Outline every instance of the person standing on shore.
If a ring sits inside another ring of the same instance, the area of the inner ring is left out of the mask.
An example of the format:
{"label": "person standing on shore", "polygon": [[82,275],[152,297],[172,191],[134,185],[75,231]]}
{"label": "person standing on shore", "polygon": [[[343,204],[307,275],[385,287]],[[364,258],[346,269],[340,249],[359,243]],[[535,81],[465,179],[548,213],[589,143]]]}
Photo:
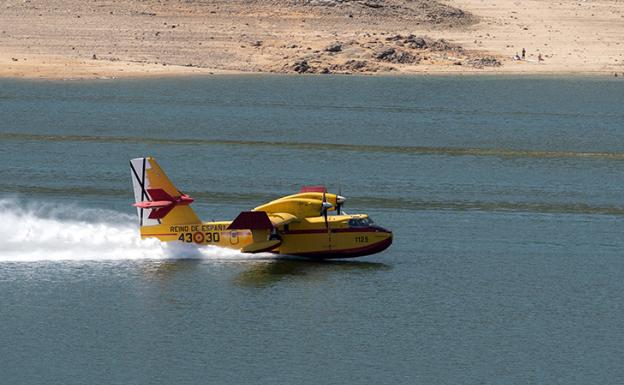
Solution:
{"label": "person standing on shore", "polygon": [[522,60],[525,60],[526,51],[525,48],[522,48]]}

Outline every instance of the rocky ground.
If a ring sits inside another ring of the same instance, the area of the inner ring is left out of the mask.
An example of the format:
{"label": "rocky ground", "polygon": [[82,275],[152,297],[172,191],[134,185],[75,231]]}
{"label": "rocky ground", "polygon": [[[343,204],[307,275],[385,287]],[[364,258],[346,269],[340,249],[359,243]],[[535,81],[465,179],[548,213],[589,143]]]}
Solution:
{"label": "rocky ground", "polygon": [[364,41],[352,40],[346,42],[338,41],[332,42],[321,50],[316,50],[302,55],[291,63],[286,64],[281,68],[285,72],[292,71],[300,73],[355,73],[388,72],[397,71],[410,66],[416,66],[422,63],[444,65],[468,66],[473,68],[498,67],[502,65],[501,61],[495,57],[478,52],[465,50],[458,44],[451,43],[443,39],[434,39],[424,36],[394,34],[390,35],[373,33],[365,35]]}
{"label": "rocky ground", "polygon": [[[512,62],[510,53],[521,48],[512,40],[524,31],[514,32],[504,17],[522,17],[522,9],[501,1],[488,8],[479,0],[435,1],[413,0],[86,0],[4,0],[0,5],[0,76],[55,77],[83,77],[218,72],[338,73],[489,72],[505,71],[509,68],[532,71],[541,68]],[[620,19],[621,3],[607,1],[603,8],[590,10],[610,18],[607,30],[611,40],[617,40],[618,31],[624,32],[624,19]],[[540,36],[534,36],[525,42],[528,49]],[[534,22],[551,22],[536,19],[534,14],[527,13]],[[533,28],[529,21],[519,20],[520,24]],[[499,40],[503,29],[507,34],[504,41]],[[532,1],[539,7],[547,2]],[[532,50],[530,54],[533,60],[537,52]],[[560,19],[553,13],[553,23]]]}

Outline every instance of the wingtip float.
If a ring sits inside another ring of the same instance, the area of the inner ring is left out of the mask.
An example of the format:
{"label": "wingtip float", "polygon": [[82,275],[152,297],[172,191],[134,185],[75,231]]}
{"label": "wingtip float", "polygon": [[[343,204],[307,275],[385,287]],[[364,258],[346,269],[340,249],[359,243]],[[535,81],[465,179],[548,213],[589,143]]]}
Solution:
{"label": "wingtip float", "polygon": [[202,222],[190,206],[194,199],[179,191],[152,157],[131,159],[130,163],[136,207],[140,222],[142,238],[154,237],[164,241],[172,241],[219,246],[250,253],[267,252],[321,259],[352,258],[381,252],[390,246],[393,238],[392,232],[377,225],[365,214],[346,214],[342,209],[346,200],[341,194],[329,194],[324,186],[306,186],[298,193],[277,199],[248,211],[241,212],[233,221]]}

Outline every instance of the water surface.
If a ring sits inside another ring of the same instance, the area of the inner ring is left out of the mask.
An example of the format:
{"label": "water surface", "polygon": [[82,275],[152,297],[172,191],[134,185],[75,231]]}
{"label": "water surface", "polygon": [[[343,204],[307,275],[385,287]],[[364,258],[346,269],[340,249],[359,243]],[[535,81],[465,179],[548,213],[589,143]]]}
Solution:
{"label": "water surface", "polygon": [[[222,76],[210,78],[76,82],[0,81],[0,371],[4,383],[49,383],[259,383],[588,384],[617,384],[624,379],[623,285],[624,179],[624,83],[608,78],[421,77],[363,77]],[[127,159],[153,155],[178,186],[197,200],[193,205],[203,219],[227,219],[268,200],[294,192],[305,184],[323,184],[348,196],[347,212],[368,212],[379,224],[393,229],[396,242],[384,253],[356,260],[323,263],[247,256],[217,249],[195,250],[173,248],[138,240]]]}

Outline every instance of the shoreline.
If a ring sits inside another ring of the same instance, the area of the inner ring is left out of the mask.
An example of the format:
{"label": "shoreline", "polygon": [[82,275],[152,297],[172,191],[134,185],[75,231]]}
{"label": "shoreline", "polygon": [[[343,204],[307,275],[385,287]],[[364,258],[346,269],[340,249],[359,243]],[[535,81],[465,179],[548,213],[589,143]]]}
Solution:
{"label": "shoreline", "polygon": [[303,76],[307,77],[342,76],[401,77],[454,76],[506,76],[529,77],[555,76],[576,77],[615,77],[624,79],[624,66],[619,72],[612,69],[587,69],[575,70],[551,68],[545,65],[538,70],[531,68],[512,68],[508,66],[500,68],[471,69],[436,66],[424,66],[408,71],[392,71],[337,73],[330,74],[257,71],[245,71],[171,65],[165,65],[154,63],[142,63],[98,60],[76,64],[64,58],[44,57],[39,63],[35,60],[26,60],[27,64],[17,62],[10,66],[1,66],[0,60],[0,79],[47,80],[60,81],[145,79],[187,77],[230,76]]}

